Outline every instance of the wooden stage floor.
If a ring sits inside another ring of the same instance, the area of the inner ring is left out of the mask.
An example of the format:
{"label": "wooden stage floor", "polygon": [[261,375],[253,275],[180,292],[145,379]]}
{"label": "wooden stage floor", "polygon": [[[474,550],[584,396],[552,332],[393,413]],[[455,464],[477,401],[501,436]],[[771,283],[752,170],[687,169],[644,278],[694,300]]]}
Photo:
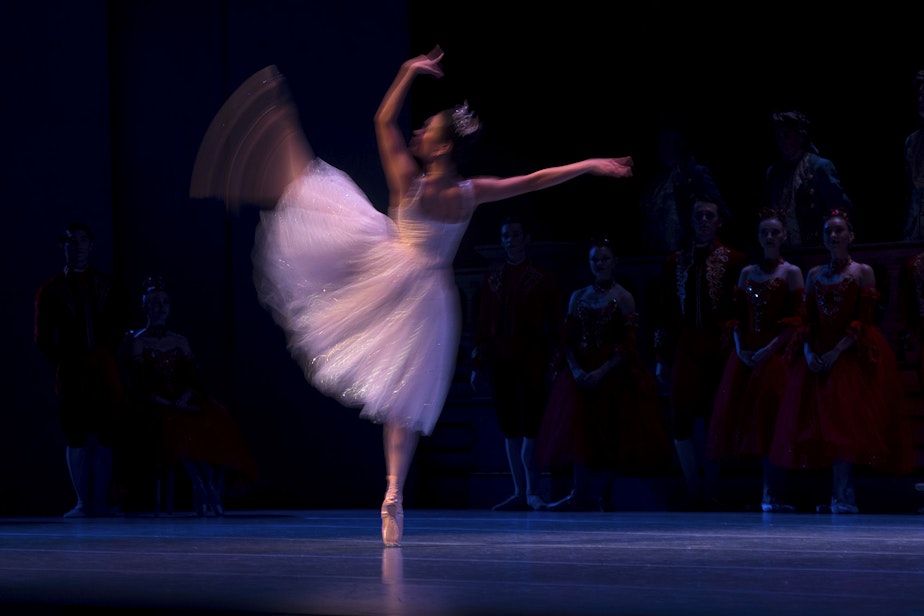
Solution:
{"label": "wooden stage floor", "polygon": [[156,517],[149,514],[80,520],[46,517],[0,517],[0,615],[116,614],[407,615],[598,615],[924,616],[924,514],[772,514],[733,512],[498,513],[484,510],[407,510],[404,546],[383,549],[376,510],[230,511],[223,517],[196,517],[188,513]]}

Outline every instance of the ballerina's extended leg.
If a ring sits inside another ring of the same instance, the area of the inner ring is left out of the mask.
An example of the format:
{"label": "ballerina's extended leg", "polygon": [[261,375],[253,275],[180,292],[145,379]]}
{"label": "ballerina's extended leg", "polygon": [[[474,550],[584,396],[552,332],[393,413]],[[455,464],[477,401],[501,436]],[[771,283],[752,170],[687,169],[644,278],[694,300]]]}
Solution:
{"label": "ballerina's extended leg", "polygon": [[286,188],[314,157],[300,123],[297,110],[285,79],[275,66],[271,65],[255,73],[231,95],[213,119],[204,136],[195,160],[190,185],[190,197],[194,199],[217,199],[225,202],[227,209],[235,209],[244,204],[273,208]]}

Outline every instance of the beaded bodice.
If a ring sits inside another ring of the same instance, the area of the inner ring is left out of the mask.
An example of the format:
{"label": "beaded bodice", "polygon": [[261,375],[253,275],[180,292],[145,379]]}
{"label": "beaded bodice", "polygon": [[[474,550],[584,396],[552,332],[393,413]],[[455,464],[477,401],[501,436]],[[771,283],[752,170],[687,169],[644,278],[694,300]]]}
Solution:
{"label": "beaded bodice", "polygon": [[861,287],[859,282],[851,276],[846,276],[840,281],[829,284],[824,284],[816,280],[807,288],[806,303],[807,318],[814,346],[817,352],[825,352],[831,348],[846,335],[853,327],[872,323],[879,294],[875,287]]}
{"label": "beaded bodice", "polygon": [[173,401],[192,386],[194,375],[194,363],[179,347],[164,351],[148,347],[143,349],[135,359],[136,363],[136,376],[140,378],[140,384],[147,394],[154,394]]}
{"label": "beaded bodice", "polygon": [[756,349],[763,347],[798,315],[802,299],[803,289],[790,290],[783,278],[776,277],[761,281],[748,279],[743,288],[738,289],[736,300],[739,312],[738,322],[747,328],[743,330],[747,348]]}

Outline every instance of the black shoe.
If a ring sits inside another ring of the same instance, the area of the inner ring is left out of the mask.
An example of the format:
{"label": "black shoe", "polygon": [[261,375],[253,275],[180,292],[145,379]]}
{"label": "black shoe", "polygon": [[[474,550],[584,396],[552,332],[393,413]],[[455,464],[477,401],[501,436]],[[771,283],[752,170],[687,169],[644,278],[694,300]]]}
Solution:
{"label": "black shoe", "polygon": [[616,510],[615,506],[611,498],[600,497],[598,500],[598,508],[600,512],[612,512]]}
{"label": "black shoe", "polygon": [[531,511],[532,507],[527,502],[525,496],[519,494],[515,494],[504,501],[492,507],[492,511],[499,511],[503,512],[508,511]]}

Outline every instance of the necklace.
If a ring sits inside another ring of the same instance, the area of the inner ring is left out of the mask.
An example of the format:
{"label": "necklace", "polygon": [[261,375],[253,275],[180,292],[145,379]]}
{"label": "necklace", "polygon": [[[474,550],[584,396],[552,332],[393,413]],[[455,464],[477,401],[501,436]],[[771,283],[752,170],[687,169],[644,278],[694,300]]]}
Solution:
{"label": "necklace", "polygon": [[593,289],[599,293],[605,294],[611,289],[615,286],[615,281],[611,279],[607,280],[598,280],[593,283]]}
{"label": "necklace", "polygon": [[828,266],[828,270],[831,274],[835,274],[839,273],[848,267],[852,262],[851,256],[848,256],[844,258],[838,258],[836,257],[832,259]]}

